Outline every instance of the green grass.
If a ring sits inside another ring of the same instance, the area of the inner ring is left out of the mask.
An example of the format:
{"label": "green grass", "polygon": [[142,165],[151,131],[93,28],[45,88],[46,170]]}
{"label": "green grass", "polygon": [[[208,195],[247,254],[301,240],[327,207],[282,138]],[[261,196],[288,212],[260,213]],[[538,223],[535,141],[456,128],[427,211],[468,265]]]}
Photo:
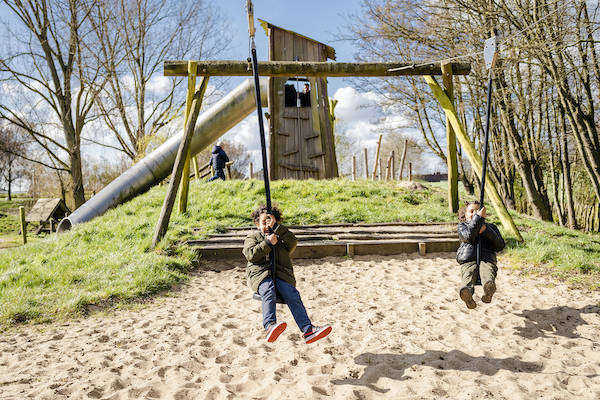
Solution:
{"label": "green grass", "polygon": [[[54,321],[86,313],[88,306],[117,302],[126,303],[155,294],[187,279],[189,271],[197,264],[193,250],[177,244],[193,237],[192,228],[199,228],[202,235],[222,230],[229,226],[246,226],[252,224],[249,215],[252,209],[265,198],[262,181],[228,181],[209,184],[191,182],[188,214],[184,215],[174,212],[167,235],[156,251],[150,248],[152,234],[164,197],[166,186],[160,186],[88,223],[75,226],[71,231],[58,236],[54,235],[17,248],[0,250],[0,328],[18,323]],[[278,181],[272,183],[273,201],[281,207],[286,224],[305,224],[347,222],[384,222],[393,221],[432,222],[455,221],[455,216],[448,211],[444,189],[434,185],[422,191],[410,191],[394,183],[362,181],[356,182],[334,180],[330,181]],[[587,235],[518,217],[517,223],[524,228],[525,246],[509,240],[510,247],[505,253],[508,258],[546,267],[564,276],[590,275],[600,271],[600,235]]]}

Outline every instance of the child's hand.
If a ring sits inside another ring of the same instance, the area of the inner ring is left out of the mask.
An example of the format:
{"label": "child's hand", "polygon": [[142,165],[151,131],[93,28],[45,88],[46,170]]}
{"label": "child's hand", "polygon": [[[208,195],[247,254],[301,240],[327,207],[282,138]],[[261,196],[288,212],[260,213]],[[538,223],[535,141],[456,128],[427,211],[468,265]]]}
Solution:
{"label": "child's hand", "polygon": [[485,206],[481,208],[481,209],[477,211],[477,214],[481,216],[482,218],[486,218],[487,214],[486,213],[486,208]]}
{"label": "child's hand", "polygon": [[278,241],[278,238],[276,234],[271,234],[266,237],[267,241],[273,245],[276,245]]}

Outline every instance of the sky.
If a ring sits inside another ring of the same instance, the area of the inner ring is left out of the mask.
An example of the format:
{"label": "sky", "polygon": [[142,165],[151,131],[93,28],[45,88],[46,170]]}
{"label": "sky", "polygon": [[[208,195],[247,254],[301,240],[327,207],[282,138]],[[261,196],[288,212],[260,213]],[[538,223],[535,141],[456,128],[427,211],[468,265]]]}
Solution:
{"label": "sky", "polygon": [[[284,0],[254,0],[255,18],[263,19],[282,27],[299,33],[329,45],[335,48],[338,61],[354,61],[354,49],[350,43],[337,40],[336,35],[347,23],[346,18],[347,14],[359,14],[361,0],[305,0],[301,2]],[[386,122],[400,126],[405,125],[405,119],[400,115],[391,115],[379,105],[380,99],[378,94],[371,92],[362,92],[356,88],[348,78],[328,78],[328,90],[330,97],[337,99],[336,118],[343,122],[335,135],[345,135],[357,145],[357,155],[363,147],[368,147],[373,154],[379,132],[381,119]],[[220,58],[244,60],[248,57],[248,25],[245,10],[245,0],[222,0],[213,4],[217,5],[228,22],[232,38],[230,46]],[[240,143],[247,147],[255,161],[255,165],[260,165],[258,122],[254,112],[223,136],[223,139]],[[267,36],[257,21],[256,45],[259,60],[266,60],[268,56],[268,47]],[[421,166],[415,166],[416,171],[427,172],[444,171],[445,166],[433,156],[426,156]],[[170,79],[158,75],[152,86],[159,91],[167,86],[165,80]],[[12,16],[0,5],[0,19],[10,24]],[[228,81],[226,87],[231,89],[248,77],[235,77]],[[107,153],[90,145],[85,151],[89,152],[94,156]],[[420,134],[413,129],[405,129],[404,133],[418,140]],[[181,93],[182,99],[186,93]]]}

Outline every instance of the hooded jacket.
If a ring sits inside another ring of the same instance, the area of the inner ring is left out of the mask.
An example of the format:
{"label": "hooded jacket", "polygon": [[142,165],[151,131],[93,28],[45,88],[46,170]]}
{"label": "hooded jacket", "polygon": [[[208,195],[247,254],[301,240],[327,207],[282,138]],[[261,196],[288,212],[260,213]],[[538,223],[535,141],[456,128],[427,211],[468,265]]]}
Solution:
{"label": "hooded jacket", "polygon": [[[481,236],[481,261],[488,262],[495,264],[497,263],[496,253],[504,249],[505,243],[498,229],[494,224],[485,222],[484,218],[476,213],[470,221],[462,222],[458,223],[458,233],[460,241],[460,245],[457,251],[456,259],[459,264],[476,261],[477,253],[477,245],[479,238]],[[480,235],[479,231],[485,223],[486,230]]]}
{"label": "hooded jacket", "polygon": [[215,170],[221,170],[225,168],[226,164],[229,160],[228,156],[227,155],[223,149],[219,146],[214,146],[211,157],[211,164]]}
{"label": "hooded jacket", "polygon": [[246,274],[248,286],[256,293],[261,282],[270,275],[270,259],[274,250],[276,257],[276,276],[294,287],[296,283],[290,255],[291,256],[297,245],[297,240],[294,234],[284,226],[279,224],[274,228],[274,232],[278,237],[278,243],[274,246],[270,245],[266,240],[265,235],[261,232],[257,230],[247,236],[244,243],[243,254],[247,260]]}

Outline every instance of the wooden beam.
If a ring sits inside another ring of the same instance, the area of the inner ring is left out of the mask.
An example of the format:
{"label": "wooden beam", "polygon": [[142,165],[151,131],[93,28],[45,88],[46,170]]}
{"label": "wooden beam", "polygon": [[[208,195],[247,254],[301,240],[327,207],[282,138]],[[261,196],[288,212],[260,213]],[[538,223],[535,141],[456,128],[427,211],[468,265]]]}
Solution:
{"label": "wooden beam", "polygon": [[382,135],[379,135],[379,137],[376,150],[376,156],[375,156],[373,172],[372,179],[375,180],[377,175],[378,165],[379,159],[379,155],[382,138]]}
{"label": "wooden beam", "polygon": [[[189,190],[190,160],[189,147],[185,157],[185,161],[180,186],[179,209],[179,213],[185,213],[187,209],[187,203]],[[184,120],[184,130],[187,125],[191,108],[191,103],[194,96],[196,81],[196,77],[195,73],[196,67],[196,62],[190,61],[187,66],[188,74],[188,86],[186,100],[186,104]],[[203,78],[202,86],[209,79],[207,78]]]}
{"label": "wooden beam", "polygon": [[[366,77],[437,75],[442,75],[440,63],[421,64],[417,65],[405,63],[363,63],[310,62],[280,61],[261,61],[257,64],[260,76],[283,77],[295,76],[316,77]],[[201,76],[252,76],[252,71],[247,61],[228,60],[220,61],[196,61],[197,65],[196,75]],[[166,60],[164,64],[164,76],[187,76],[187,60]],[[450,63],[453,75],[466,75],[470,73],[471,67],[469,63]],[[389,71],[397,68],[402,68],[396,71]]]}
{"label": "wooden beam", "polygon": [[[459,208],[458,187],[458,167],[457,158],[456,135],[451,125],[447,116],[446,117],[446,128],[447,150],[448,184],[448,197],[449,211],[453,213],[457,213]],[[448,63],[443,63],[441,67],[443,75],[442,76],[445,92],[452,104],[454,104],[454,96],[452,66]]]}
{"label": "wooden beam", "polygon": [[400,169],[399,180],[403,180],[403,171],[405,163],[407,152],[408,143],[408,139],[405,139],[404,144],[403,153],[402,153]]}
{"label": "wooden beam", "polygon": [[183,173],[186,156],[189,152],[189,147],[191,143],[195,125],[200,111],[202,100],[206,86],[205,84],[204,89],[200,88],[194,95],[191,106],[191,111],[185,129],[184,136],[180,143],[167,191],[153,237],[152,244],[154,248],[164,236],[167,230],[171,214],[175,201],[178,189]]}
{"label": "wooden beam", "polygon": [[[450,122],[458,140],[465,152],[469,160],[474,171],[481,181],[482,160],[474,145],[468,136],[461,123],[456,110],[454,106],[442,88],[432,76],[423,77],[432,90],[434,95],[438,100]],[[485,191],[493,206],[504,228],[515,236],[519,241],[524,241],[498,192],[494,182],[488,172],[486,175],[486,182]]]}

